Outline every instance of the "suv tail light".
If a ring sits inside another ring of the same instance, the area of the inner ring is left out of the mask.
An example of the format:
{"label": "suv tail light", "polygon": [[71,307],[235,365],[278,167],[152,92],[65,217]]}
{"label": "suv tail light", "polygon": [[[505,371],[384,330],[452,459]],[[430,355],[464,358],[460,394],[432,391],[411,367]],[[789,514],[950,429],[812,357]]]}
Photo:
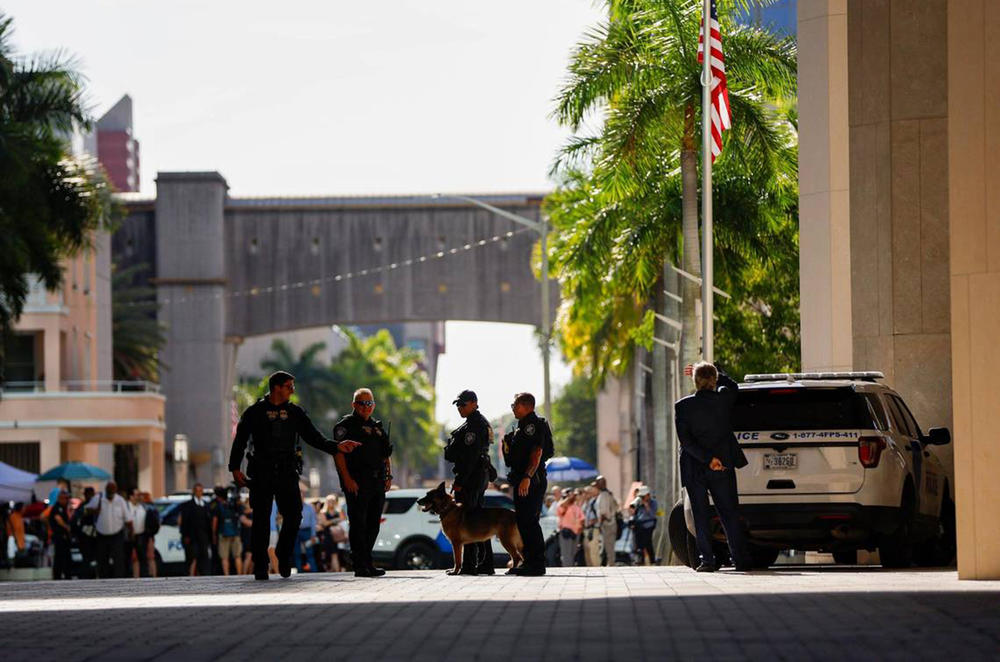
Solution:
{"label": "suv tail light", "polygon": [[886,447],[886,442],[884,438],[880,436],[868,436],[859,438],[858,454],[859,460],[864,467],[869,468],[877,467],[882,452]]}

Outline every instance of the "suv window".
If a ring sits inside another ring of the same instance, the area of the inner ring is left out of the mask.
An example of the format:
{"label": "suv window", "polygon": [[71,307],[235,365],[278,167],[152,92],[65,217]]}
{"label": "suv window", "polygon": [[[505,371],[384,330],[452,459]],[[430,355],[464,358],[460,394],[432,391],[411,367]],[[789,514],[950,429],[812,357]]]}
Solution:
{"label": "suv window", "polygon": [[887,414],[881,402],[876,394],[872,393],[862,393],[869,407],[870,412],[873,416],[877,424],[877,429],[888,432],[889,428]]}
{"label": "suv window", "polygon": [[764,389],[740,389],[734,410],[732,424],[735,431],[778,430],[837,429],[852,428],[869,429],[875,427],[872,414],[864,397],[849,387],[815,388],[778,388]]}
{"label": "suv window", "polygon": [[383,514],[401,514],[409,511],[418,498],[415,497],[397,497],[393,498],[386,498],[383,509]]}
{"label": "suv window", "polygon": [[900,431],[914,439],[920,439],[922,435],[918,425],[906,406],[902,399],[894,395],[889,395],[887,398],[895,420],[897,420],[897,426]]}

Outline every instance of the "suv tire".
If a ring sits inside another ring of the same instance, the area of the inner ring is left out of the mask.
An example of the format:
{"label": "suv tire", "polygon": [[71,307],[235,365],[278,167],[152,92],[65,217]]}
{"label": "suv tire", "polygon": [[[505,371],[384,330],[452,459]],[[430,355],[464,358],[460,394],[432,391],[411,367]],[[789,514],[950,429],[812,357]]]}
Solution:
{"label": "suv tire", "polygon": [[402,570],[426,570],[438,568],[437,559],[439,555],[438,549],[430,543],[422,540],[415,540],[403,545],[398,552],[396,558],[396,568]]}
{"label": "suv tire", "polygon": [[[674,556],[682,563],[691,567],[691,561],[689,539],[693,540],[693,536],[688,532],[684,514],[683,501],[679,501],[674,506],[670,513],[667,524],[668,528],[668,536]],[[693,558],[697,558],[696,552]]]}
{"label": "suv tire", "polygon": [[780,549],[750,545],[751,564],[754,569],[767,569],[776,562],[780,552]]}
{"label": "suv tire", "polygon": [[914,548],[914,559],[919,566],[928,567],[940,567],[952,565],[955,558],[956,548],[956,525],[954,504],[949,497],[945,496],[941,506],[939,522],[939,529],[937,535],[928,540],[923,542]]}
{"label": "suv tire", "polygon": [[909,568],[913,561],[912,526],[913,500],[911,496],[912,487],[907,482],[907,488],[904,492],[904,497],[901,508],[901,521],[895,530],[891,533],[882,535],[879,541],[878,548],[881,564],[885,568]]}
{"label": "suv tire", "polygon": [[845,549],[843,550],[836,550],[832,552],[832,555],[835,563],[845,565],[856,565],[858,555],[856,549],[851,549],[849,550]]}

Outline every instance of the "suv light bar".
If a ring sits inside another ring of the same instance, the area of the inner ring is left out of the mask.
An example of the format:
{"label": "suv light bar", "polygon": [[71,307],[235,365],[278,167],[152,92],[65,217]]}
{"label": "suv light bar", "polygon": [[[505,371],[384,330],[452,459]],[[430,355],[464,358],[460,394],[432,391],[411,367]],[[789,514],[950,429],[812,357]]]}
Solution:
{"label": "suv light bar", "polygon": [[864,371],[862,372],[825,372],[791,373],[751,374],[745,375],[743,382],[750,383],[783,381],[792,382],[802,380],[831,380],[835,379],[873,382],[877,379],[884,379],[884,374],[879,371]]}

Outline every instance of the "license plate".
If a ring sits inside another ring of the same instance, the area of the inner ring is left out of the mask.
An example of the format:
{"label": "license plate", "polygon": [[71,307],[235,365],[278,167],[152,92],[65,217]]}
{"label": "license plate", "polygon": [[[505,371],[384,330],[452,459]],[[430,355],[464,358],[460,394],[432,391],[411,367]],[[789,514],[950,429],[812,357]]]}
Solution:
{"label": "license plate", "polygon": [[764,454],[763,458],[764,460],[763,469],[793,469],[797,467],[797,455],[793,453],[788,453],[784,454]]}

